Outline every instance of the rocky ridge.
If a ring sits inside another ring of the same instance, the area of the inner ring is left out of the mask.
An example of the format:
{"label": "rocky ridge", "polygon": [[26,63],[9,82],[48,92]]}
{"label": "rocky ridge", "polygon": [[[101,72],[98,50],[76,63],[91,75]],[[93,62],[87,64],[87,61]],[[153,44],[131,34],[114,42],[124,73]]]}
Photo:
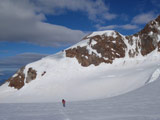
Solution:
{"label": "rocky ridge", "polygon": [[117,58],[123,58],[127,56],[132,57],[132,58],[137,56],[140,55],[144,56],[150,53],[157,48],[157,49],[160,53],[160,16],[159,16],[154,20],[153,20],[146,25],[141,31],[133,35],[128,36],[124,36],[119,33],[115,31],[108,31],[94,32],[82,39],[87,42],[86,43],[85,45],[81,46],[77,46],[66,50],[66,56],[71,58],[75,57],[81,65],[86,67],[92,64],[96,66],[103,62],[106,63],[113,63],[113,61]]}

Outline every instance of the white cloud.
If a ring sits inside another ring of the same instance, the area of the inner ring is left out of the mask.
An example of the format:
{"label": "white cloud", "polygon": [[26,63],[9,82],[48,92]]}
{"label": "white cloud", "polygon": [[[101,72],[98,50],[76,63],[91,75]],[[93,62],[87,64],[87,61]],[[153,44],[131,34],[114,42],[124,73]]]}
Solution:
{"label": "white cloud", "polygon": [[117,28],[117,25],[109,25],[107,26],[100,26],[99,25],[98,30],[103,30],[108,29],[106,30],[110,29],[114,29]]}
{"label": "white cloud", "polygon": [[156,18],[156,14],[153,12],[149,12],[147,13],[143,13],[138,15],[133,18],[132,23],[141,24],[145,24],[152,20]]}
{"label": "white cloud", "polygon": [[76,43],[82,39],[86,34],[86,33],[80,30],[74,30],[60,25],[56,25],[43,22],[46,20],[45,14],[60,14],[66,11],[67,8],[67,10],[76,11],[81,11],[87,14],[89,18],[89,19],[97,21],[106,19],[109,20],[113,19],[117,16],[114,14],[109,13],[109,10],[102,0],[94,0],[96,1],[88,0],[35,0],[1,0],[0,5],[0,41],[25,42],[23,41],[28,42],[44,46],[55,46],[68,45]]}
{"label": "white cloud", "polygon": [[0,65],[1,71],[8,70],[15,68],[19,68],[25,65],[34,61],[36,61],[48,55],[46,54],[31,53],[24,53],[22,54],[18,54],[18,55],[6,58],[0,59]]}
{"label": "white cloud", "polygon": [[126,25],[122,25],[119,27],[123,29],[130,30],[137,29],[139,27],[137,25],[127,24]]}
{"label": "white cloud", "polygon": [[117,15],[116,14],[106,13],[104,17],[105,17],[106,20],[111,20],[117,17]]}
{"label": "white cloud", "polygon": [[18,0],[14,1],[8,0],[2,0],[0,4],[0,32],[0,41],[4,41],[21,42],[23,41],[33,43],[44,46],[51,46],[66,45],[75,43],[81,40],[85,34],[83,31],[77,30],[73,30],[69,28],[63,26],[50,24],[42,21],[46,19],[43,13],[37,13],[37,8],[32,5],[28,0]]}
{"label": "white cloud", "polygon": [[114,19],[117,15],[113,14],[109,12],[109,9],[105,4],[103,0],[94,0],[96,1],[88,0],[34,0],[37,2],[34,2],[37,7],[39,11],[42,11],[49,14],[60,14],[66,10],[79,11],[85,12],[91,20],[98,21],[100,20],[99,17],[102,19],[110,20]]}
{"label": "white cloud", "polygon": [[102,26],[98,26],[98,30],[111,30],[114,29],[112,30],[116,29],[120,29],[131,30],[138,29],[138,27],[139,26],[130,24],[126,24],[124,25],[116,25]]}

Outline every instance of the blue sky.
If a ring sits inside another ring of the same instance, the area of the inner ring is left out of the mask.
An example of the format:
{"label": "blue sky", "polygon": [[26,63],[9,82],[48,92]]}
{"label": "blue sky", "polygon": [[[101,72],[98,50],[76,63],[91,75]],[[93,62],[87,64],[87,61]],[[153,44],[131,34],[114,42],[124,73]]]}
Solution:
{"label": "blue sky", "polygon": [[[0,5],[0,66],[4,65],[4,61],[9,62],[16,59],[20,62],[18,57],[24,57],[24,55],[36,56],[37,53],[39,59],[42,54],[42,56],[55,53],[72,45],[78,42],[86,35],[91,32],[101,30],[108,30],[112,29],[117,31],[125,35],[129,35],[137,32],[144,27],[145,24],[151,20],[156,18],[160,13],[160,0],[97,0],[1,0]],[[24,62],[23,64],[27,64],[27,63],[32,61],[32,56],[29,61]],[[34,58],[33,61],[37,59]]]}

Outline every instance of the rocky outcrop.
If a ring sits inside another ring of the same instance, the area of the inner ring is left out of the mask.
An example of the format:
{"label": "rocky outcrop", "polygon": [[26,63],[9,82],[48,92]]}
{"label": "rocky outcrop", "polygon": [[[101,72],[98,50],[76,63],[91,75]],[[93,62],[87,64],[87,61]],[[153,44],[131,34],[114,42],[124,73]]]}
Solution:
{"label": "rocky outcrop", "polygon": [[69,57],[73,57],[71,58],[76,57],[79,63],[83,66],[89,66],[90,64],[99,65],[99,63],[104,62],[106,62],[104,59],[97,56],[95,55],[97,54],[91,53],[90,55],[86,47],[80,47],[78,46],[77,48],[73,48],[73,49],[66,50],[66,56]]}
{"label": "rocky outcrop", "polygon": [[133,35],[128,36],[124,36],[119,33],[115,31],[107,31],[102,34],[97,34],[93,33],[87,36],[82,40],[86,40],[86,45],[80,45],[66,50],[66,56],[71,58],[75,57],[81,65],[86,67],[92,64],[96,66],[103,62],[106,63],[113,63],[113,61],[117,58],[122,58],[126,56],[128,53],[128,56],[133,58],[134,57],[138,56],[140,53],[143,57],[144,56],[148,54],[157,48],[160,53],[160,17],[159,15],[156,19],[150,22],[139,32]]}
{"label": "rocky outcrop", "polygon": [[[88,46],[84,46],[82,47],[78,46],[75,48],[70,49],[66,50],[66,56],[74,58],[73,57],[77,58],[78,62],[83,66],[88,66],[92,64],[94,64],[96,66],[103,62],[106,63],[112,63],[115,58],[121,58],[125,56],[125,50],[126,46],[123,40],[123,37],[117,32],[113,33],[114,35],[115,33],[116,37],[103,35],[102,36],[98,35],[97,35],[93,37],[85,37],[85,39],[89,39],[88,44]],[[90,49],[91,51],[88,50]]]}
{"label": "rocky outcrop", "polygon": [[28,83],[36,78],[37,75],[36,70],[32,69],[34,68],[29,68],[27,73],[26,82],[27,83]]}
{"label": "rocky outcrop", "polygon": [[[17,89],[19,89],[23,87],[25,83],[28,83],[36,78],[37,74],[35,70],[33,68],[29,68],[27,74],[27,76],[26,76],[25,75],[24,72],[25,67],[23,67],[17,71],[11,78],[8,78],[10,79],[6,81],[10,83],[9,84],[8,86],[13,87]],[[25,78],[26,77],[26,78],[26,82],[25,79]]]}
{"label": "rocky outcrop", "polygon": [[17,71],[16,74],[13,74],[15,75],[8,79],[10,80],[6,81],[10,83],[9,84],[8,86],[13,87],[17,89],[19,89],[23,87],[24,85],[24,81],[25,77],[24,72],[23,72],[25,67],[23,67]]}
{"label": "rocky outcrop", "polygon": [[141,42],[141,47],[142,47],[141,51],[142,55],[146,55],[156,49],[158,45],[158,40],[157,42],[158,36],[159,34],[160,36],[160,31],[158,27],[160,27],[160,15],[157,19],[150,22],[145,26],[143,30],[141,30],[138,34],[140,38]]}

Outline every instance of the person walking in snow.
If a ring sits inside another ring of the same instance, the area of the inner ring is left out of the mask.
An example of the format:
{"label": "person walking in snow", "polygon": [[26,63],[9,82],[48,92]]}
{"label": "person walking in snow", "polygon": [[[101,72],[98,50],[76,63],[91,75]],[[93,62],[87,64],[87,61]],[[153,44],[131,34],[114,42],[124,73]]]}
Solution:
{"label": "person walking in snow", "polygon": [[65,107],[65,104],[66,102],[63,98],[62,101],[63,107]]}

